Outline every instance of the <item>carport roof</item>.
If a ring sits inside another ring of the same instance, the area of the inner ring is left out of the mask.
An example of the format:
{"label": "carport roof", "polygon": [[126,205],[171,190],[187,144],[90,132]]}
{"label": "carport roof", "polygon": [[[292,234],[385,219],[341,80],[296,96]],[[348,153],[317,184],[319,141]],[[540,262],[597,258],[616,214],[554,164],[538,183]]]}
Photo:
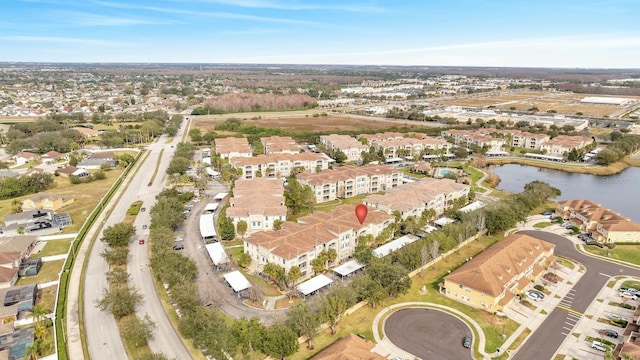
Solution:
{"label": "carport roof", "polygon": [[239,292],[247,289],[252,286],[249,282],[239,270],[238,270],[222,275],[235,292]]}
{"label": "carport roof", "polygon": [[301,292],[305,296],[310,294],[324,287],[333,283],[333,280],[324,275],[320,274],[305,282],[297,286],[297,290]]}
{"label": "carport roof", "polygon": [[362,264],[356,260],[351,260],[339,266],[332,270],[342,276],[346,276],[352,274],[352,273],[361,269],[366,265]]}

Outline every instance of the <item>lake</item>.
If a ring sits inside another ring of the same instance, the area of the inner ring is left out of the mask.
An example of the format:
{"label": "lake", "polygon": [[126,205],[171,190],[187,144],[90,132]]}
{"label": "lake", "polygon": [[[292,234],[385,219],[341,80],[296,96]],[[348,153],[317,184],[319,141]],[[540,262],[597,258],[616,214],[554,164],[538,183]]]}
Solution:
{"label": "lake", "polygon": [[632,219],[634,221],[640,223],[640,167],[631,167],[618,174],[609,176],[601,176],[571,173],[515,164],[509,164],[500,166],[494,166],[492,171],[502,179],[497,189],[514,193],[523,192],[525,184],[535,180],[543,181],[561,190],[562,194],[555,200],[586,199],[599,204]]}

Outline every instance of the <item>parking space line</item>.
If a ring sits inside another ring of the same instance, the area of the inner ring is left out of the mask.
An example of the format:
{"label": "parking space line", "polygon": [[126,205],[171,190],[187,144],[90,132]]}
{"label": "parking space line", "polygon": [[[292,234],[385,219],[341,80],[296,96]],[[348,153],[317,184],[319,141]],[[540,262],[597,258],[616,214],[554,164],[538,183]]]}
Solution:
{"label": "parking space line", "polygon": [[558,307],[557,308],[563,309],[569,312],[570,313],[577,314],[575,315],[583,316],[584,314],[568,307],[564,306],[560,304],[556,306]]}
{"label": "parking space line", "polygon": [[609,278],[613,276],[607,274],[601,273],[598,274]]}

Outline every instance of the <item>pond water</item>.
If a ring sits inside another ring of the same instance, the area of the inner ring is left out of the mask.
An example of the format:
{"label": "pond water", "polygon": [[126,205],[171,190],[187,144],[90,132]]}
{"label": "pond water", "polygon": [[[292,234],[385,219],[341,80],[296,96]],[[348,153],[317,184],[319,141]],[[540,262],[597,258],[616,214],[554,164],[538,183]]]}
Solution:
{"label": "pond water", "polygon": [[579,199],[583,198],[599,204],[635,221],[640,223],[640,167],[631,167],[618,174],[609,176],[602,176],[572,173],[514,164],[505,165],[492,167],[492,171],[500,177],[501,181],[497,189],[516,193],[524,191],[524,185],[535,180],[543,181],[561,190],[562,194],[556,200]]}

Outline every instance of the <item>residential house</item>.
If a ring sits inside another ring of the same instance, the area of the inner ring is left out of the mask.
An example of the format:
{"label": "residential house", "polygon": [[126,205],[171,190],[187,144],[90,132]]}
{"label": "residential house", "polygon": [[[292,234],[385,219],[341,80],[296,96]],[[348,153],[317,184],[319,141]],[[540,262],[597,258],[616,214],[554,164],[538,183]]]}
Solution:
{"label": "residential house", "polygon": [[541,151],[545,152],[546,155],[557,156],[563,156],[572,150],[579,150],[591,144],[595,141],[592,137],[579,136],[575,136],[559,135],[559,136],[543,143],[540,148]]}
{"label": "residential house", "polygon": [[[74,166],[67,166],[56,170],[59,176],[67,177],[73,174],[78,168]],[[87,171],[83,169],[81,169],[84,171]]]}
{"label": "residential house", "polygon": [[23,165],[31,161],[35,161],[38,159],[38,155],[34,153],[23,151],[16,153],[13,157],[14,162],[18,165]]}
{"label": "residential house", "polygon": [[[7,256],[9,256],[5,254],[10,254],[16,253],[15,259],[25,259],[29,257],[37,242],[37,237],[32,235],[22,235],[20,236],[4,236],[0,237],[0,254],[4,254]],[[8,258],[6,257],[2,261],[6,263]],[[15,265],[19,265],[19,262]],[[13,255],[10,257],[13,258]]]}
{"label": "residential house", "polygon": [[347,198],[359,195],[373,193],[390,189],[402,184],[403,175],[401,171],[389,165],[368,164],[363,166],[345,166],[330,170],[326,170],[319,173],[306,173],[298,174],[297,177],[301,184],[310,186],[316,196],[316,202],[324,202],[334,200],[338,198]]}
{"label": "residential house", "polygon": [[0,289],[9,287],[14,285],[17,280],[19,276],[19,269],[22,258],[20,251],[12,251],[10,252],[0,252]]}
{"label": "residential house", "polygon": [[468,305],[490,312],[501,311],[508,307],[512,300],[518,296],[530,286],[532,281],[536,280],[547,266],[552,262],[555,245],[523,234],[516,233],[508,236],[485,250],[445,277],[440,290],[448,297]]}
{"label": "residential house", "polygon": [[349,334],[338,340],[317,354],[312,358],[315,360],[383,360],[386,358],[374,352],[375,343],[371,341],[361,338],[353,334]]}
{"label": "residential house", "polygon": [[369,150],[369,147],[363,144],[354,138],[348,135],[342,135],[332,134],[330,135],[326,135],[320,136],[320,142],[327,150],[336,151],[338,150],[343,152],[347,157],[346,161],[357,161],[361,160],[361,152]]}
{"label": "residential house", "polygon": [[232,159],[238,157],[252,157],[252,152],[251,148],[247,139],[245,138],[225,137],[227,138],[221,138],[215,139],[215,151],[220,157],[228,159]]}
{"label": "residential house", "polygon": [[573,225],[578,227],[581,231],[590,232],[595,240],[608,243],[625,242],[636,242],[640,243],[640,225],[621,215],[588,200],[584,199],[568,200],[557,202],[556,209],[557,214]]}
{"label": "residential house", "polygon": [[54,233],[61,231],[61,227],[54,220],[54,212],[51,210],[41,209],[37,209],[15,214],[7,215],[4,218],[5,225],[2,229],[3,235],[20,235],[24,234],[29,235],[44,235]]}
{"label": "residential house", "polygon": [[40,157],[43,164],[50,164],[60,160],[64,160],[68,157],[66,156],[68,155],[60,153],[56,151],[50,151],[46,153],[41,155]]}
{"label": "residential house", "polygon": [[22,201],[22,207],[23,211],[33,210],[38,209],[57,210],[74,202],[76,198],[72,197],[62,197],[58,195],[50,193],[38,193]]}
{"label": "residential house", "polygon": [[261,271],[266,264],[273,263],[283,267],[287,273],[292,266],[298,266],[303,274],[300,280],[305,280],[314,274],[311,264],[312,260],[320,255],[323,250],[335,249],[337,256],[335,264],[342,263],[352,256],[357,244],[356,239],[360,236],[371,234],[377,236],[394,221],[394,217],[379,211],[370,211],[364,222],[360,224],[354,212],[355,205],[342,205],[329,212],[319,211],[309,215],[299,218],[297,222],[288,221],[283,223],[280,230],[257,232],[244,239],[244,252],[249,255],[256,270]]}
{"label": "residential house", "polygon": [[100,169],[104,166],[107,166],[111,168],[115,168],[119,165],[119,161],[108,157],[96,156],[98,153],[90,158],[83,159],[75,166],[80,169],[87,170],[96,170]]}
{"label": "residential house", "polygon": [[94,129],[83,127],[74,127],[72,129],[77,131],[82,134],[85,138],[89,138],[88,139],[97,137],[100,135],[99,131]]}
{"label": "residential house", "polygon": [[261,139],[264,149],[264,154],[293,154],[300,153],[301,147],[297,144],[293,138],[286,136],[271,136],[269,137],[262,137]]}
{"label": "residential house", "polygon": [[230,206],[226,210],[226,214],[233,222],[236,227],[239,221],[244,220],[247,224],[247,235],[257,231],[268,230],[272,230],[274,221],[286,221],[287,209],[285,204],[284,189],[284,180],[277,178],[255,178],[250,180],[244,180],[240,179],[236,181],[233,191],[233,196],[229,201]]}
{"label": "residential house", "polygon": [[263,177],[288,177],[294,169],[302,170],[305,172],[315,172],[328,169],[330,164],[335,161],[324,154],[307,152],[299,153],[288,153],[265,155],[263,154],[251,157],[236,157],[229,160],[234,167],[242,170],[242,178],[247,179],[256,178],[258,173]]}
{"label": "residential house", "polygon": [[396,211],[401,212],[403,220],[411,216],[419,217],[424,210],[431,209],[435,210],[436,215],[442,215],[444,211],[450,207],[453,201],[461,198],[468,199],[470,186],[457,183],[453,180],[447,179],[424,178],[417,182],[408,183],[396,188],[390,189],[383,195],[376,194],[368,196],[363,202],[368,206],[392,215]]}
{"label": "residential house", "polygon": [[12,322],[16,320],[21,319],[31,314],[32,309],[36,302],[38,291],[37,285],[26,285],[28,286],[4,288],[0,289],[0,299],[2,300],[2,304],[0,304],[0,323]]}

